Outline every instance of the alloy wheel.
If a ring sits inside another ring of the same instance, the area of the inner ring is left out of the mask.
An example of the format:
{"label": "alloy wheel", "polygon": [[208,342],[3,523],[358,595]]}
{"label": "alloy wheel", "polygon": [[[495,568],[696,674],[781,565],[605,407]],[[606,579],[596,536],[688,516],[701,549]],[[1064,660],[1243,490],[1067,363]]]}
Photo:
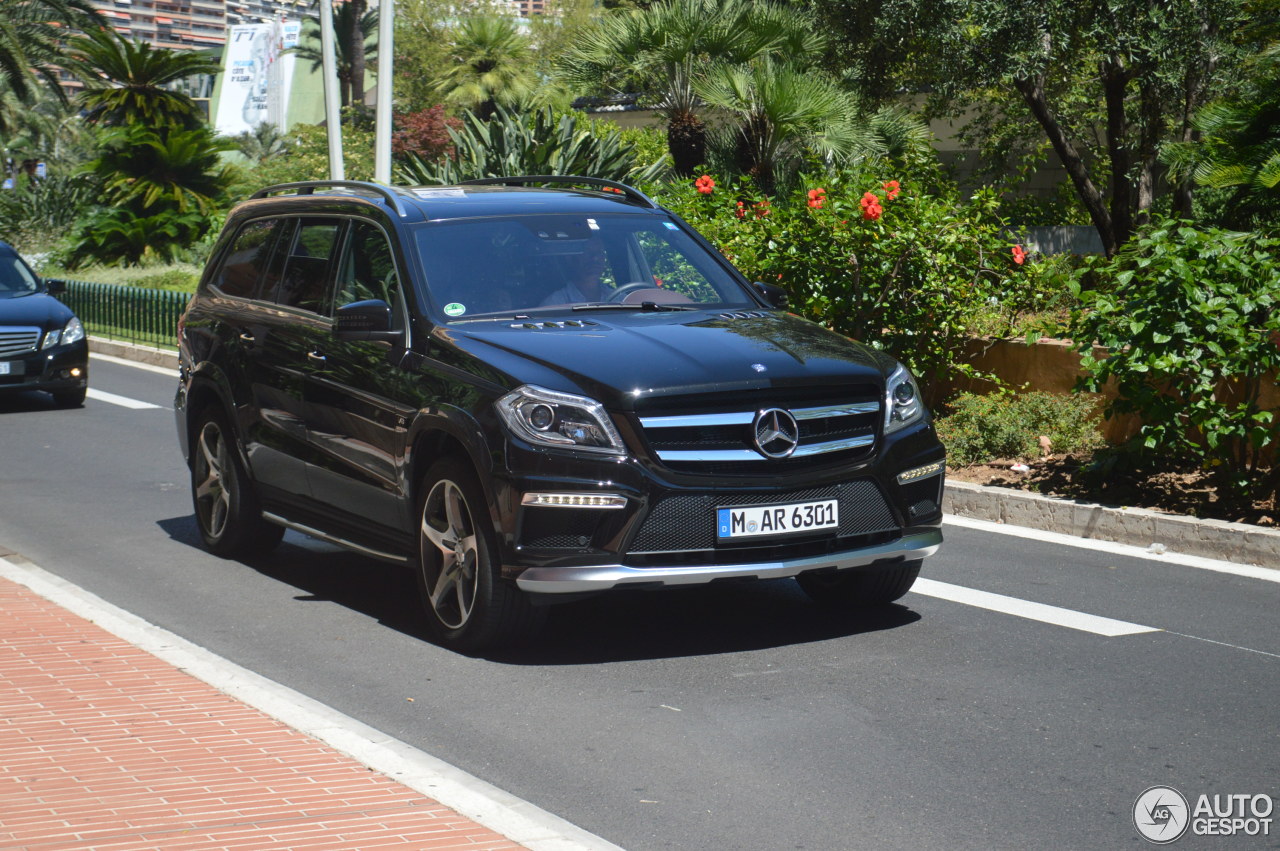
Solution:
{"label": "alloy wheel", "polygon": [[442,479],[433,486],[424,504],[421,527],[422,567],[428,598],[438,620],[448,629],[460,629],[469,620],[476,600],[479,556],[477,534],[465,497],[458,485],[450,480]]}

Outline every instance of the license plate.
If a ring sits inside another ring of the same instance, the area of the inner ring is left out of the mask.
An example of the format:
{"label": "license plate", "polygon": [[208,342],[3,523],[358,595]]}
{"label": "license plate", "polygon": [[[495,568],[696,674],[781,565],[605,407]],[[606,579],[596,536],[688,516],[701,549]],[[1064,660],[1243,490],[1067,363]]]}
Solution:
{"label": "license plate", "polygon": [[838,528],[838,500],[829,500],[775,505],[728,508],[720,508],[717,512],[717,539],[722,540],[766,536],[789,535]]}

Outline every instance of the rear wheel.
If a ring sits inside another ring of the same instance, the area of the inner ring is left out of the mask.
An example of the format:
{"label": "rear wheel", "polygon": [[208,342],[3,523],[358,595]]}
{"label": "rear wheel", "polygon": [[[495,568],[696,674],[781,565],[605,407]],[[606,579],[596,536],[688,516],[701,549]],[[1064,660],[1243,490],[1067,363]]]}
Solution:
{"label": "rear wheel", "polygon": [[419,527],[419,587],[431,634],[443,644],[468,653],[491,648],[533,632],[545,619],[545,609],[533,606],[528,597],[500,574],[500,567],[493,556],[497,552],[483,494],[469,465],[450,458],[434,465],[424,477]]}
{"label": "rear wheel", "polygon": [[832,573],[819,573],[803,574],[797,577],[797,581],[808,596],[816,602],[825,605],[845,607],[872,607],[886,605],[899,599],[911,589],[921,569],[922,560],[906,562],[885,569],[867,570],[851,570]]}
{"label": "rear wheel", "polygon": [[206,548],[217,555],[229,558],[267,552],[279,544],[284,532],[282,527],[263,521],[258,500],[251,483],[240,462],[232,433],[223,416],[215,409],[209,409],[200,419],[197,428],[191,467],[191,487],[197,524]]}

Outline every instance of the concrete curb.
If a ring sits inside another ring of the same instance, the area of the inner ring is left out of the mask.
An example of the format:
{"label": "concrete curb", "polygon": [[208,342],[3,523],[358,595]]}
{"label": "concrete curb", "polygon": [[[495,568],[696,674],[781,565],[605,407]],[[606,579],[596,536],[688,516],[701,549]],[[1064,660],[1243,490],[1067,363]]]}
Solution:
{"label": "concrete curb", "polygon": [[90,336],[88,340],[90,353],[102,354],[146,364],[174,369],[178,368],[178,356],[176,351]]}
{"label": "concrete curb", "polygon": [[1280,568],[1280,530],[1246,524],[1168,514],[1137,508],[1117,507],[1051,497],[1008,488],[982,486],[965,482],[946,482],[943,501],[944,511],[960,516],[1142,547],[1161,545],[1170,551],[1245,564]]}
{"label": "concrete curb", "polygon": [[[983,486],[962,482],[946,482],[943,503],[944,511],[960,516],[1142,547],[1158,544],[1179,553],[1280,569],[1280,529],[1173,515],[1136,508],[1115,507],[1050,497],[1013,489]],[[178,367],[177,352],[90,336],[89,343],[91,352],[173,369]]]}

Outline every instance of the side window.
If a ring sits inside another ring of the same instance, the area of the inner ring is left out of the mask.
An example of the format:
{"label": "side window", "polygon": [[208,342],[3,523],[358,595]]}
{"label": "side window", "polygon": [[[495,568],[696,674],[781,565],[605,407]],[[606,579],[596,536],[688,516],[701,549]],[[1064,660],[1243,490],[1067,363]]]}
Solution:
{"label": "side window", "polygon": [[226,295],[247,298],[254,297],[270,256],[274,238],[279,229],[279,219],[259,219],[246,223],[236,236],[211,284]]}
{"label": "side window", "polygon": [[320,313],[327,313],[327,287],[342,221],[338,219],[301,218],[289,243],[282,272],[274,290],[273,299],[278,305],[295,307]]}
{"label": "side window", "polygon": [[335,307],[363,300],[382,299],[392,306],[393,329],[403,328],[403,315],[400,283],[392,249],[384,232],[373,223],[357,220],[350,228],[336,284]]}

